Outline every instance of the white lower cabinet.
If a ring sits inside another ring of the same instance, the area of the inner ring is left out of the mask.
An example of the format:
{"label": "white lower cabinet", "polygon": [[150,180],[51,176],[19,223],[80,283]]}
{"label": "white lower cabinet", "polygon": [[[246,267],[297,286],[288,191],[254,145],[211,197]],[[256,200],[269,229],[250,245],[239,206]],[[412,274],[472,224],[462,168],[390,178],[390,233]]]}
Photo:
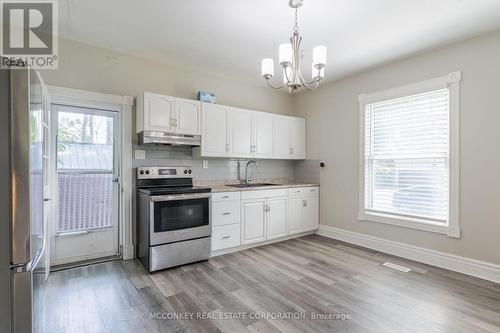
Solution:
{"label": "white lower cabinet", "polygon": [[215,251],[229,248],[236,247],[240,245],[240,224],[231,224],[227,225],[213,226],[212,229],[212,251]]}
{"label": "white lower cabinet", "polygon": [[285,236],[288,234],[287,226],[288,218],[288,197],[280,197],[276,198],[272,198],[268,199],[268,210],[267,214],[266,235],[268,240]]}
{"label": "white lower cabinet", "polygon": [[219,193],[213,193],[211,210],[212,224],[212,251],[218,251],[237,247],[242,245],[257,244],[262,242],[280,238],[290,235],[314,230],[318,228],[318,217],[319,187],[304,187],[302,188],[276,189]]}
{"label": "white lower cabinet", "polygon": [[318,187],[306,187],[302,188],[298,188],[290,189],[290,193],[289,212],[290,216],[289,223],[289,234],[293,234],[317,229],[319,224],[319,216],[318,212],[319,208],[319,191]]}
{"label": "white lower cabinet", "polygon": [[259,242],[265,240],[265,235],[266,203],[266,199],[253,199],[249,200],[243,200],[241,206],[242,225],[241,240],[241,244],[247,244]]}

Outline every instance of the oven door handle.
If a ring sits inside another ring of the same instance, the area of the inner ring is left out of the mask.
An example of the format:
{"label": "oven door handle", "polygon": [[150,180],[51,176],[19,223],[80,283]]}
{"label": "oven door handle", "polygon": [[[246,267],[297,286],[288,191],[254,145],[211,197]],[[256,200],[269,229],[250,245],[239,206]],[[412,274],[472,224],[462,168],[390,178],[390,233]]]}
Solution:
{"label": "oven door handle", "polygon": [[154,196],[150,197],[151,202],[158,202],[171,201],[184,200],[195,199],[204,198],[208,198],[210,197],[210,193],[204,193],[202,194],[180,194],[176,195],[160,196]]}

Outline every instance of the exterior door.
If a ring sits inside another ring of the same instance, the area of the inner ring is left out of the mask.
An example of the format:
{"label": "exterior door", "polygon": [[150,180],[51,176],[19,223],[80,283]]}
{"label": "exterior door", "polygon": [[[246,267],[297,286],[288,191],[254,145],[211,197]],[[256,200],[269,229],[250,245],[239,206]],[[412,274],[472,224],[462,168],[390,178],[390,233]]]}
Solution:
{"label": "exterior door", "polygon": [[52,265],[82,261],[119,254],[118,237],[119,167],[119,116],[117,112],[52,104],[52,126],[55,130],[54,134],[56,143],[53,165],[54,173],[52,190],[54,194],[53,227],[54,244],[52,258]]}

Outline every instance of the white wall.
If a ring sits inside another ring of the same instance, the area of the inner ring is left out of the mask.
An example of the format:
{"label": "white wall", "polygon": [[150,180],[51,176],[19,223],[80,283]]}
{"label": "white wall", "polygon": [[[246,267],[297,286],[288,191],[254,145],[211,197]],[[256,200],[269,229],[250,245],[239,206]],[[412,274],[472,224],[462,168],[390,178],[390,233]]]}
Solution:
{"label": "white wall", "polygon": [[[110,50],[61,38],[59,42],[59,70],[43,70],[42,75],[47,84],[120,95],[128,95],[136,97],[144,91],[148,91],[181,97],[195,99],[198,90],[202,90],[217,93],[217,103],[281,114],[292,114],[291,99],[288,94],[272,90],[266,87],[264,81],[261,86],[250,85],[241,81],[237,81],[232,78],[220,77],[187,69],[156,63]],[[258,70],[255,75],[260,75]],[[136,142],[136,134],[133,141]]]}
{"label": "white wall", "polygon": [[[307,158],[326,160],[328,166],[321,170],[321,223],[329,226],[480,260],[500,265],[500,139],[500,32],[496,32],[419,55],[328,84],[313,92],[306,92],[293,97],[294,114],[307,118]],[[359,115],[358,94],[373,92],[440,76],[456,70],[463,71],[460,96],[460,214],[462,237],[456,240],[443,235],[380,224],[357,221],[358,201],[358,171]]]}

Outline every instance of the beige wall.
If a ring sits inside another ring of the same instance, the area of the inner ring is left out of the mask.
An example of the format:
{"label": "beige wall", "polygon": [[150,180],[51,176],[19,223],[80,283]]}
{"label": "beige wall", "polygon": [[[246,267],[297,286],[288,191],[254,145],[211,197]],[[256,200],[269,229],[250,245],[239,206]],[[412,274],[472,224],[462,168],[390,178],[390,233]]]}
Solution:
{"label": "beige wall", "polygon": [[44,80],[49,84],[113,94],[137,96],[144,91],[148,91],[181,97],[195,99],[198,90],[202,90],[217,93],[217,104],[222,104],[282,114],[292,114],[291,99],[288,94],[271,90],[264,85],[260,86],[251,85],[230,78],[226,78],[152,62],[106,49],[64,39],[59,42],[59,70],[47,70],[42,73]]}
{"label": "beige wall", "polygon": [[[293,97],[294,114],[307,118],[307,157],[327,161],[327,167],[321,171],[321,223],[342,229],[485,261],[500,265],[500,91],[500,31],[426,53],[323,86],[318,91],[302,93]],[[358,94],[368,93],[432,78],[458,70],[462,71],[460,99],[460,211],[461,239],[455,239],[442,235],[381,224],[357,221],[358,201],[358,171],[359,115]]]}

